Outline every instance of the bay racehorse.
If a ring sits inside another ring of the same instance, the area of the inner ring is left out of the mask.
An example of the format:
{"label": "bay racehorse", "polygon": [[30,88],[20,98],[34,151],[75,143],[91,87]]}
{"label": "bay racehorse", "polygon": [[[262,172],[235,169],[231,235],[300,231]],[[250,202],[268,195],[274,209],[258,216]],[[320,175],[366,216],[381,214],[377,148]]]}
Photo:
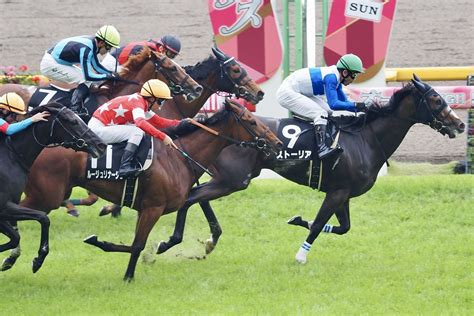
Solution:
{"label": "bay racehorse", "polygon": [[[327,194],[311,226],[298,217],[289,221],[290,224],[300,224],[311,229],[306,241],[310,246],[322,230],[338,234],[344,234],[350,229],[349,200],[365,193],[374,185],[379,171],[383,165],[398,147],[411,127],[416,123],[429,124],[443,134],[448,134],[450,138],[455,137],[455,131],[463,132],[465,125],[446,103],[444,99],[428,84],[423,82],[414,75],[412,82],[395,93],[388,104],[379,110],[374,109],[368,113],[365,124],[361,127],[342,129],[339,140],[344,151],[333,171],[331,162],[322,163],[322,181],[320,189]],[[167,242],[160,242],[159,253],[164,252],[182,241],[187,211],[192,204],[199,203],[209,223],[212,237],[206,242],[206,253],[213,250],[222,231],[209,202],[213,200],[247,188],[251,180],[259,175],[262,169],[270,169],[287,179],[299,184],[308,186],[308,161],[281,160],[263,155],[253,149],[230,146],[221,152],[215,163],[214,176],[210,181],[192,189],[184,206],[178,211],[176,224],[174,232]],[[261,118],[276,135],[281,119],[268,118]],[[334,213],[341,225],[336,227],[324,226]]]}
{"label": "bay racehorse", "polygon": [[[27,180],[28,173],[34,161],[44,148],[51,146],[64,146],[79,151],[91,153],[94,157],[98,157],[105,151],[106,145],[87,126],[77,115],[59,103],[52,103],[37,108],[29,114],[33,115],[39,112],[46,111],[51,114],[46,122],[38,122],[31,125],[23,131],[11,136],[0,136],[0,177],[2,181],[0,188],[0,231],[11,239],[7,242],[0,245],[0,252],[17,247],[21,237],[9,221],[37,220],[41,226],[41,240],[38,255],[33,261],[33,272],[37,272],[42,265],[49,251],[49,219],[44,212],[18,205]],[[53,183],[50,188],[55,188]]]}
{"label": "bay racehorse", "polygon": [[[178,152],[163,145],[161,141],[153,139],[154,150],[153,161],[150,167],[139,176],[137,194],[133,208],[138,211],[138,216],[135,237],[131,246],[117,245],[110,243],[97,241],[96,236],[86,239],[87,243],[96,245],[105,251],[127,252],[131,254],[128,267],[124,277],[127,281],[132,279],[139,256],[144,247],[151,230],[161,215],[177,210],[183,205],[192,186],[202,174],[202,169],[198,169],[195,164],[190,163]],[[43,155],[42,164],[46,168],[32,168],[30,172],[26,199],[21,202],[23,206],[34,207],[43,211],[49,211],[58,207],[65,196],[69,195],[74,186],[81,186],[114,203],[121,203],[124,181],[87,180],[85,170],[86,166],[87,154],[74,152],[66,149],[55,148],[49,150],[48,155]],[[188,135],[179,138],[174,142],[203,166],[209,166],[224,147],[234,143],[243,144],[260,148],[268,153],[268,149],[275,150],[282,145],[278,138],[263,124],[250,113],[246,108],[228,101],[224,109],[208,119],[207,125],[218,132],[218,136],[201,129],[196,130]],[[43,190],[53,186],[58,190]],[[63,194],[56,194],[59,189]]]}
{"label": "bay racehorse", "polygon": [[[194,117],[213,93],[226,93],[229,95],[233,95],[238,98],[242,98],[251,103],[256,104],[263,99],[264,93],[260,87],[249,76],[246,70],[236,61],[234,57],[229,57],[217,48],[212,48],[212,55],[192,66],[188,66],[184,67],[186,72],[204,88],[200,96],[191,102],[184,102],[183,98],[175,97],[165,102],[164,106],[154,111],[159,115],[169,119],[182,119],[188,117]],[[104,215],[111,213],[116,216],[120,213],[121,207],[117,205],[105,205],[99,214]],[[96,201],[97,199],[94,195],[90,194],[87,201]],[[94,204],[89,202],[88,205]],[[82,205],[78,203],[75,205]]]}
{"label": "bay racehorse", "polygon": [[[161,55],[145,47],[139,54],[132,57],[124,64],[119,74],[120,77],[116,80],[111,80],[105,81],[99,88],[91,90],[97,101],[91,105],[88,109],[90,116],[99,104],[100,105],[117,96],[132,94],[139,91],[144,82],[150,79],[160,79],[169,85],[175,94],[184,94],[188,100],[192,100],[198,97],[202,91],[202,87],[197,83],[176,63],[165,55]],[[9,92],[16,92],[22,97],[27,105],[36,89],[47,89],[48,87],[29,86],[17,84],[6,84],[0,86],[0,95]],[[54,94],[56,90],[51,90],[51,93],[45,92],[44,102],[48,102],[48,99],[62,103],[69,103],[69,99],[63,100],[62,98],[56,99]]]}

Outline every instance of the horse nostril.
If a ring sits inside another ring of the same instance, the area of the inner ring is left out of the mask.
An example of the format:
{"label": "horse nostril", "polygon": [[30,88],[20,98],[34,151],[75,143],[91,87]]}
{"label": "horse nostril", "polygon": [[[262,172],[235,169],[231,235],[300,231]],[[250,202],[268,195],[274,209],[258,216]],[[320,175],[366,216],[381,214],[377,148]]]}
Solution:
{"label": "horse nostril", "polygon": [[262,91],[258,91],[257,96],[259,100],[262,100],[264,96],[264,92]]}
{"label": "horse nostril", "polygon": [[464,131],[465,129],[465,125],[462,121],[458,126],[458,130],[460,131]]}
{"label": "horse nostril", "polygon": [[199,85],[195,88],[195,92],[197,93],[201,93],[203,91],[203,87],[200,85]]}

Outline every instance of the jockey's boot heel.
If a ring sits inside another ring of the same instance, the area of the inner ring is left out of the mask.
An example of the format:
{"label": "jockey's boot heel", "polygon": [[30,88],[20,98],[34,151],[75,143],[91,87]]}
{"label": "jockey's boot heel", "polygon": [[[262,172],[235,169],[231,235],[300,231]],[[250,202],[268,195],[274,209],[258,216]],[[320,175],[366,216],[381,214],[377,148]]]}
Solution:
{"label": "jockey's boot heel", "polygon": [[133,176],[135,176],[139,173],[140,169],[132,164],[135,158],[136,152],[138,148],[139,147],[135,144],[131,143],[127,143],[121,160],[121,164],[119,169],[118,172],[119,175],[125,178]]}

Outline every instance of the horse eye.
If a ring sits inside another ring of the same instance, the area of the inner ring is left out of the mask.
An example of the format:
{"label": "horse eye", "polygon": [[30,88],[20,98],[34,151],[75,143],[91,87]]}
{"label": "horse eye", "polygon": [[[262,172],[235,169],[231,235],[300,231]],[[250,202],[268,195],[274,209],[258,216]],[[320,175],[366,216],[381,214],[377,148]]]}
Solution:
{"label": "horse eye", "polygon": [[177,66],[174,66],[170,69],[172,69],[172,71],[177,71]]}
{"label": "horse eye", "polygon": [[236,73],[240,73],[240,69],[233,69],[233,72]]}
{"label": "horse eye", "polygon": [[437,99],[436,102],[437,105],[442,105],[442,100],[441,99]]}

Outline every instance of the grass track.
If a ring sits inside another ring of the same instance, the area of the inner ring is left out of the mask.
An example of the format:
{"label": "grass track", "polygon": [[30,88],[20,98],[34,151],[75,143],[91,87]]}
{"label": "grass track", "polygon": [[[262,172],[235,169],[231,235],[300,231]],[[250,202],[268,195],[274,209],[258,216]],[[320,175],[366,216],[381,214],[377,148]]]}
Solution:
{"label": "grass track", "polygon": [[[294,255],[308,233],[303,229],[286,225],[286,219],[299,213],[305,218],[313,218],[324,195],[284,180],[255,180],[249,189],[213,203],[224,232],[215,251],[204,260],[188,260],[185,256],[204,255],[204,247],[196,240],[208,238],[208,229],[204,217],[196,207],[189,212],[184,243],[162,255],[154,255],[153,245],[169,236],[173,228],[175,215],[163,217],[152,232],[144,256],[147,262],[141,259],[137,267],[135,281],[129,285],[122,281],[129,255],[106,253],[80,242],[85,237],[95,232],[101,240],[128,243],[132,240],[136,213],[127,209],[119,220],[96,216],[102,204],[89,208],[80,208],[81,216],[77,219],[67,216],[63,209],[51,213],[51,252],[38,274],[31,273],[31,261],[36,254],[39,238],[39,225],[35,223],[20,223],[23,252],[14,269],[0,274],[0,315],[88,315],[247,314],[305,315],[326,314],[447,314],[464,315],[473,314],[474,176],[435,175],[422,177],[402,176],[382,177],[368,194],[351,201],[351,231],[344,236],[323,234],[316,241],[304,267],[294,263]],[[85,196],[83,189],[75,189],[74,196]],[[7,239],[0,237],[2,243]]]}

